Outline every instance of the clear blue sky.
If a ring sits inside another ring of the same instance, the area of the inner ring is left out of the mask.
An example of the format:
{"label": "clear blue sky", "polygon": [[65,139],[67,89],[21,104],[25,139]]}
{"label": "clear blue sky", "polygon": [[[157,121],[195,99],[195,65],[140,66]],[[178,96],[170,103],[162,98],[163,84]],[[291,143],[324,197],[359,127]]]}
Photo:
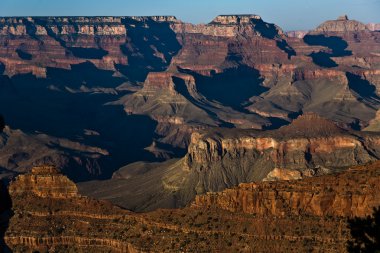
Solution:
{"label": "clear blue sky", "polygon": [[212,20],[216,16],[220,14],[257,14],[262,16],[265,21],[278,24],[286,30],[299,29],[312,29],[325,20],[329,19],[333,19],[343,14],[348,14],[350,18],[359,20],[366,23],[371,22],[375,22],[380,23],[380,0],[0,0],[0,16],[110,16],[153,15],[174,15],[183,21],[195,23],[206,23]]}

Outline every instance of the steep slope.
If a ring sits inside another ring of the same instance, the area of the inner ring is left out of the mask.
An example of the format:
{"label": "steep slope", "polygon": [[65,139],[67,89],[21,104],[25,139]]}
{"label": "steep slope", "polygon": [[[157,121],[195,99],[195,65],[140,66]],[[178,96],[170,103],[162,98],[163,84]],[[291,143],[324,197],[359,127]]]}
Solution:
{"label": "steep slope", "polygon": [[294,48],[297,53],[292,65],[280,67],[273,86],[270,90],[258,97],[253,97],[249,110],[264,115],[272,115],[285,119],[301,112],[314,112],[337,121],[355,125],[360,128],[366,125],[375,115],[378,107],[379,63],[379,58],[377,53],[379,49],[379,33],[369,31],[364,24],[354,20],[349,20],[346,15],[335,20],[327,21],[314,30],[298,38],[288,38],[288,43]]}
{"label": "steep slope", "polygon": [[251,182],[265,180],[297,179],[321,175],[343,170],[350,166],[362,164],[379,159],[380,153],[380,138],[379,134],[349,131],[342,129],[333,123],[314,114],[307,114],[295,120],[292,124],[273,131],[263,131],[231,129],[217,129],[193,133],[186,157],[179,160],[173,160],[160,164],[132,164],[115,173],[113,179],[99,182],[88,182],[79,185],[80,191],[86,195],[109,200],[128,209],[141,211],[155,209],[159,207],[170,207],[185,206],[194,199],[195,195],[207,192],[219,191],[246,182]]}
{"label": "steep slope", "polygon": [[[98,168],[89,168],[89,173],[80,178],[72,176],[78,171],[69,172],[70,178],[84,180],[92,178],[109,178],[115,170],[128,163],[143,160],[156,160],[154,153],[145,149],[154,141],[157,122],[145,116],[135,115],[127,115],[120,106],[108,104],[140,88],[139,84],[144,81],[149,71],[164,71],[170,63],[172,57],[181,47],[169,26],[170,22],[177,22],[174,17],[50,17],[19,18],[0,18],[0,109],[12,129],[19,129],[28,135],[36,132],[91,147],[95,146],[108,151],[108,155],[101,156]],[[77,160],[83,161],[87,159],[86,149],[77,154]],[[168,146],[164,157],[175,157],[172,146]],[[9,170],[23,170],[21,164],[18,168],[4,166]],[[59,147],[51,145],[51,152],[59,152]],[[25,159],[30,166],[34,161],[31,157]],[[61,167],[61,163],[57,161],[57,166]]]}
{"label": "steep slope", "polygon": [[34,167],[31,174],[21,176],[11,183],[9,189],[13,202],[14,215],[10,221],[9,227],[5,235],[5,242],[14,252],[37,251],[46,251],[65,252],[69,251],[114,252],[171,252],[184,251],[189,252],[238,251],[249,252],[253,250],[263,252],[346,252],[346,242],[350,237],[346,219],[357,215],[361,217],[371,214],[373,207],[380,205],[380,200],[377,193],[380,181],[380,165],[378,162],[350,169],[342,173],[303,180],[283,182],[269,182],[254,184],[244,184],[220,193],[213,193],[198,197],[192,205],[183,209],[163,210],[142,214],[128,212],[103,201],[98,201],[77,195],[75,185],[51,167]]}
{"label": "steep slope", "polygon": [[[275,129],[287,124],[299,115],[309,112],[313,112],[357,130],[364,129],[375,116],[380,107],[378,89],[380,82],[379,32],[369,30],[359,22],[343,17],[325,23],[302,38],[289,37],[275,24],[267,23],[259,15],[220,15],[208,24],[195,25],[184,23],[171,16],[137,17],[50,17],[0,18],[0,109],[10,127],[32,135],[36,132],[107,151],[109,155],[101,156],[98,170],[89,169],[88,179],[96,177],[103,179],[110,178],[113,172],[126,165],[140,161],[153,162],[182,157],[190,145],[192,133],[215,127],[247,129]],[[84,153],[77,156],[83,162],[88,158]],[[2,165],[4,169],[23,170],[19,168]],[[32,158],[26,158],[27,164],[33,164]],[[78,179],[71,176],[77,172],[69,172],[71,179]]]}
{"label": "steep slope", "polygon": [[192,206],[201,207],[218,208],[234,212],[241,212],[265,216],[279,216],[281,217],[295,215],[314,215],[323,217],[330,216],[353,217],[351,216],[362,217],[371,212],[373,208],[377,206],[380,200],[378,195],[379,179],[378,162],[352,168],[347,171],[333,175],[312,178],[296,181],[285,181],[242,184],[235,188],[226,190],[218,193],[209,193],[206,195],[197,196]]}
{"label": "steep slope", "polygon": [[8,127],[6,127],[3,133],[0,133],[0,149],[1,153],[0,158],[0,178],[12,178],[17,175],[27,172],[33,165],[48,164],[54,165],[70,176],[70,177],[79,181],[90,178],[93,175],[101,173],[100,166],[100,160],[104,157],[108,155],[108,151],[97,147],[89,146],[84,145],[78,142],[74,142],[66,139],[49,136],[45,134],[29,134],[25,133],[20,130],[13,130]]}

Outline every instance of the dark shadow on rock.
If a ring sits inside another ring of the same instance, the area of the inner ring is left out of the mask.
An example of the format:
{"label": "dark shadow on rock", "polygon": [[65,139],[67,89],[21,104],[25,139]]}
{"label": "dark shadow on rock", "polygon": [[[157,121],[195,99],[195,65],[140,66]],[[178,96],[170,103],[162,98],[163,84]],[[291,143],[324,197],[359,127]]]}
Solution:
{"label": "dark shadow on rock", "polygon": [[103,88],[115,88],[124,82],[126,78],[115,77],[113,76],[114,72],[109,70],[103,70],[98,68],[91,62],[88,61],[80,64],[71,65],[71,70],[62,69],[58,68],[47,67],[47,78],[52,84],[58,85],[62,87],[79,88],[83,86],[90,88],[102,87]]}
{"label": "dark shadow on rock", "polygon": [[279,48],[288,54],[288,59],[291,59],[292,56],[296,56],[297,54],[295,50],[288,44],[286,40],[282,39],[283,40],[277,40],[276,44],[278,48]]}
{"label": "dark shadow on rock", "polygon": [[[73,47],[69,47],[64,39],[53,31],[51,25],[56,25],[60,30],[62,25],[58,23],[54,20],[45,18],[40,18],[36,17],[38,18],[34,18],[35,23],[42,26],[46,29],[48,35],[59,43],[62,47],[66,49],[66,54],[71,54],[76,57],[84,59],[101,59],[105,56],[108,55],[108,51],[101,48],[93,48]],[[35,33],[35,25],[27,21],[27,22],[30,32],[28,33],[31,37],[33,35],[34,38],[39,39],[32,33]],[[70,39],[74,41],[78,38],[78,34],[74,34],[70,34]],[[79,29],[77,24],[72,23],[73,26],[77,33],[78,33]]]}
{"label": "dark shadow on rock", "polygon": [[92,48],[74,47],[69,47],[66,49],[70,50],[75,57],[86,59],[101,59],[108,54],[108,51],[105,50],[101,48]]}
{"label": "dark shadow on rock", "polygon": [[354,218],[348,220],[348,226],[351,235],[351,239],[347,243],[347,251],[355,253],[358,252],[369,253],[373,253],[380,252],[380,208],[374,208],[373,215],[362,218]]}
{"label": "dark shadow on rock", "polygon": [[275,24],[271,24],[267,23],[260,19],[257,20],[255,19],[251,21],[255,24],[255,30],[256,30],[264,37],[271,40],[276,40],[276,43],[277,47],[283,51],[288,54],[288,59],[291,59],[292,56],[296,56],[296,51],[289,45],[285,39],[282,39],[280,35],[279,36],[279,31]]}
{"label": "dark shadow on rock", "polygon": [[16,52],[21,59],[26,60],[32,60],[33,56],[32,58],[32,55],[20,49],[17,49]]}
{"label": "dark shadow on rock", "polygon": [[279,128],[285,125],[288,125],[290,122],[280,118],[269,117],[268,119],[270,122],[270,124],[266,126],[263,126],[263,130],[274,130]]}
{"label": "dark shadow on rock", "polygon": [[[153,139],[157,137],[154,131],[158,123],[146,116],[127,115],[124,111],[122,106],[107,105],[107,103],[117,100],[129,92],[106,93],[100,92],[72,92],[65,88],[79,89],[82,84],[88,87],[104,87],[114,88],[126,80],[124,78],[112,77],[113,72],[100,70],[90,63],[84,63],[77,65],[73,65],[71,70],[48,68],[47,78],[38,78],[31,74],[17,75],[11,78],[0,74],[0,110],[7,120],[7,124],[13,129],[20,129],[27,134],[30,133],[35,134],[36,131],[52,136],[66,139],[89,146],[98,147],[108,151],[110,155],[95,159],[86,160],[86,153],[81,154],[69,149],[60,148],[58,151],[64,154],[68,158],[66,168],[62,168],[64,173],[68,175],[75,181],[83,181],[98,178],[102,179],[109,178],[115,170],[129,163],[137,161],[157,161],[154,155],[144,149],[152,144]],[[11,158],[15,161],[25,158],[25,154],[20,153]],[[86,129],[96,132],[96,135],[88,135],[84,133]],[[48,160],[42,160],[38,162],[53,162]],[[79,161],[84,161],[81,168]]]}
{"label": "dark shadow on rock", "polygon": [[[278,129],[283,126],[288,125],[292,122],[290,122],[281,118],[269,117],[268,120],[270,121],[270,125],[264,126],[263,125],[263,130],[273,130]],[[297,111],[299,112],[292,112],[288,114],[288,118],[291,120],[293,120],[297,118],[304,113],[301,111]]]}
{"label": "dark shadow on rock", "polygon": [[[34,18],[35,23],[42,26],[46,29],[48,36],[49,36],[58,42],[62,47],[67,48],[66,45],[66,41],[65,41],[61,38],[54,32],[51,25],[52,25],[56,25],[59,29],[62,29],[60,24],[53,19],[54,20],[49,20],[51,22],[52,22],[50,26],[48,24],[48,19],[44,18]],[[74,39],[78,36],[75,35],[71,35],[71,38]]]}
{"label": "dark shadow on rock", "polygon": [[2,75],[4,73],[5,69],[5,65],[1,62],[0,63],[0,75]]}
{"label": "dark shadow on rock", "polygon": [[348,80],[348,84],[349,88],[359,95],[361,99],[362,98],[369,100],[369,101],[374,100],[379,101],[380,99],[376,93],[376,86],[372,85],[369,81],[363,79],[359,76],[349,72],[346,72],[346,76]]}
{"label": "dark shadow on rock", "polygon": [[4,117],[0,114],[0,133],[4,130],[5,126],[5,121]]}
{"label": "dark shadow on rock", "polygon": [[[177,39],[176,35],[168,23],[164,23],[151,21],[143,22],[128,18],[126,18],[122,21],[128,32],[127,42],[120,47],[124,55],[128,56],[128,65],[123,65],[119,64],[115,65],[116,69],[126,76],[131,82],[143,82],[146,78],[149,72],[158,72],[166,70],[170,63],[173,56],[177,54],[181,48],[181,46]],[[163,56],[158,56],[160,54]]]}
{"label": "dark shadow on rock", "polygon": [[37,37],[36,33],[37,31],[37,28],[34,23],[30,21],[26,18],[23,18],[22,21],[25,26],[26,30],[26,33],[32,38],[38,41],[42,41]]}
{"label": "dark shadow on rock", "polygon": [[[220,125],[218,126],[228,128],[233,128],[234,126],[233,124],[226,122],[223,121],[219,119],[217,114],[211,110],[206,106],[192,97],[189,92],[186,84],[184,80],[180,78],[176,77],[173,77],[173,81],[175,85],[175,90],[180,94],[183,96],[191,103],[195,106],[202,109],[204,111],[211,117],[215,119],[213,120],[219,121]],[[193,75],[195,74],[196,75],[194,72]]]}
{"label": "dark shadow on rock", "polygon": [[358,119],[356,119],[351,122],[352,123],[347,124],[347,127],[350,127],[348,128],[356,131],[361,131],[363,129],[363,125],[361,121]]}
{"label": "dark shadow on rock", "polygon": [[339,65],[329,57],[331,57],[331,54],[324,52],[318,52],[316,53],[314,52],[309,55],[312,59],[315,64],[322,67],[331,68],[336,67]]}
{"label": "dark shadow on rock", "polygon": [[121,79],[112,77],[112,72],[103,71],[99,71],[95,68],[89,67],[85,64],[78,67],[74,67],[72,71],[59,69],[48,69],[48,79],[37,78],[31,74],[19,75],[9,78],[4,76],[0,77],[0,110],[6,116],[10,126],[14,128],[29,132],[39,131],[54,136],[67,138],[71,139],[76,136],[83,134],[83,129],[91,129],[94,121],[105,103],[116,100],[127,93],[110,94],[99,92],[70,92],[66,88],[78,89],[82,84],[90,88],[105,85],[114,87],[122,83]]}
{"label": "dark shadow on rock", "polygon": [[196,82],[197,90],[209,100],[219,102],[224,105],[232,108],[238,111],[242,111],[246,112],[243,104],[247,102],[252,96],[258,96],[269,89],[262,86],[262,79],[259,72],[255,69],[245,66],[238,66],[240,67],[228,69],[221,73],[212,73],[211,76],[203,76],[198,74],[194,74]]}
{"label": "dark shadow on rock", "polygon": [[261,19],[253,19],[252,22],[255,26],[255,30],[256,30],[264,37],[268,39],[273,39],[279,35],[278,32],[278,30],[275,24],[270,24],[265,22]]}
{"label": "dark shadow on rock", "polygon": [[9,226],[9,222],[13,214],[12,211],[12,201],[7,188],[5,184],[1,179],[0,181],[0,252],[4,253],[11,252],[11,250],[6,244],[4,238],[6,232]]}
{"label": "dark shadow on rock", "polygon": [[99,161],[102,168],[107,168],[101,176],[100,174],[100,179],[107,179],[111,177],[113,172],[121,167],[134,162],[141,161],[153,162],[156,161],[162,161],[162,159],[158,159],[151,153],[145,150],[145,148],[151,145],[154,139],[159,137],[155,132],[158,123],[150,118],[150,117],[142,115],[126,115],[122,106],[106,106],[101,110],[100,114],[95,123],[101,131],[101,134],[99,142],[104,144],[101,146],[109,151],[110,155],[104,158]]}
{"label": "dark shadow on rock", "polygon": [[330,57],[341,57],[348,56],[352,55],[352,51],[346,50],[349,44],[345,40],[340,37],[336,36],[314,35],[306,35],[303,39],[305,43],[311,46],[321,46],[329,48],[329,52],[322,51],[318,52],[314,52],[309,56],[312,57],[314,63],[318,65],[323,67],[330,68],[338,66]]}

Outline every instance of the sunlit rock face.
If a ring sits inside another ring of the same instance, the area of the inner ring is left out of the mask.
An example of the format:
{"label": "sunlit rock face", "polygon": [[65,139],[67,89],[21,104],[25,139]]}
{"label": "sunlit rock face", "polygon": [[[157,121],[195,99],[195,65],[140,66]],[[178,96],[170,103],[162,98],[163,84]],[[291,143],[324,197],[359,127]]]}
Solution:
{"label": "sunlit rock face", "polygon": [[[243,247],[252,248],[261,252],[293,252],[313,250],[320,251],[332,250],[345,253],[347,240],[351,239],[348,227],[348,218],[356,217],[366,217],[372,213],[372,208],[380,204],[378,193],[379,189],[380,165],[378,161],[364,166],[353,167],[344,172],[310,179],[275,182],[247,183],[218,193],[214,192],[199,196],[186,207],[181,209],[162,209],[146,213],[134,213],[112,205],[107,201],[100,201],[77,195],[73,183],[51,166],[34,167],[31,174],[17,177],[10,185],[10,194],[13,204],[13,217],[8,217],[9,224],[4,235],[7,246],[15,252],[56,250],[65,251],[117,252],[190,251],[196,249],[206,253],[216,249],[224,251],[237,251]],[[48,184],[50,189],[44,188]],[[39,185],[30,182],[38,182]]]}
{"label": "sunlit rock face", "polygon": [[373,208],[377,206],[380,200],[377,194],[379,183],[379,173],[378,169],[379,163],[376,163],[351,169],[341,174],[325,176],[300,180],[296,177],[292,181],[270,182],[242,184],[235,188],[226,190],[219,193],[211,193],[197,197],[192,206],[203,207],[221,208],[233,212],[242,212],[259,215],[271,215],[282,217],[296,215],[314,215],[323,217],[328,216],[355,217],[365,216],[367,213],[371,213]]}
{"label": "sunlit rock face", "polygon": [[[332,122],[313,114],[306,114],[293,121],[289,126],[285,126],[277,130],[264,132],[228,130],[222,130],[211,132],[193,133],[187,154],[184,159],[185,167],[197,175],[199,181],[196,188],[196,192],[218,191],[240,183],[267,180],[288,180],[306,178],[330,173],[336,169],[341,170],[353,165],[361,164],[377,160],[380,153],[380,135],[364,134],[360,138],[353,132],[348,132],[338,127]],[[377,152],[368,152],[367,147]]]}
{"label": "sunlit rock face", "polygon": [[12,183],[9,188],[10,194],[32,193],[39,197],[48,198],[65,198],[78,197],[78,191],[76,185],[71,181],[67,177],[60,174],[58,170],[52,166],[40,166],[32,168],[32,169],[30,174],[22,175],[18,176],[17,181]]}
{"label": "sunlit rock face", "polygon": [[315,32],[353,32],[364,31],[368,30],[365,24],[355,20],[350,20],[347,15],[342,16],[337,18],[339,19],[335,20],[327,21],[322,24],[315,29]]}
{"label": "sunlit rock face", "polygon": [[369,23],[368,25],[367,23],[367,28],[372,31],[380,31],[380,24],[374,23]]}

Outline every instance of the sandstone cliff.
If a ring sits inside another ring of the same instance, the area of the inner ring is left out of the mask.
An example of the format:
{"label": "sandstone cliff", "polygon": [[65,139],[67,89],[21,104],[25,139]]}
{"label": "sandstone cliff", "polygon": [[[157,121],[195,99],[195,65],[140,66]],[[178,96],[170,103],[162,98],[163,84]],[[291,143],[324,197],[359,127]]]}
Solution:
{"label": "sandstone cliff", "polygon": [[345,167],[368,162],[377,159],[379,138],[377,135],[367,135],[359,133],[350,133],[338,127],[333,123],[313,114],[306,114],[293,121],[290,125],[273,131],[263,132],[224,130],[211,133],[207,132],[193,134],[185,160],[185,165],[191,170],[195,170],[206,177],[200,182],[199,187],[206,187],[206,191],[215,191],[220,190],[220,185],[226,184],[226,188],[232,182],[247,182],[264,179],[271,170],[277,168],[298,170],[307,174],[307,169],[317,169],[322,166],[332,169]]}
{"label": "sandstone cliff", "polygon": [[[350,237],[345,217],[370,215],[372,207],[380,204],[380,200],[377,195],[380,175],[380,164],[376,163],[350,169],[342,173],[304,180],[243,184],[238,187],[221,192],[198,196],[191,206],[182,209],[162,210],[141,214],[132,213],[113,206],[106,202],[94,200],[74,194],[73,183],[50,167],[33,168],[33,173],[17,178],[11,185],[11,194],[14,205],[14,215],[10,221],[10,225],[5,238],[6,243],[15,252],[42,251],[141,252],[166,252],[189,251],[205,252],[216,251],[230,251],[291,252],[307,251],[346,252],[346,242]],[[32,181],[49,183],[54,192],[30,183]]]}
{"label": "sandstone cliff", "polygon": [[304,215],[314,215],[324,217],[328,216],[351,217],[362,217],[372,212],[373,208],[378,206],[380,200],[378,195],[379,177],[378,163],[374,163],[366,166],[358,167],[336,175],[331,175],[296,181],[289,181],[258,183],[242,184],[235,188],[226,190],[220,193],[211,193],[201,196],[197,196],[193,206],[206,206],[212,208],[219,208],[235,212],[242,212],[264,216],[268,215],[279,216]]}
{"label": "sandstone cliff", "polygon": [[78,196],[78,191],[76,185],[66,177],[60,174],[54,167],[50,166],[42,166],[40,167],[34,167],[31,172],[31,175],[22,175],[18,176],[17,180],[17,184],[11,184],[9,188],[10,194],[18,194],[27,192],[32,193],[39,197],[48,198],[63,198],[65,199]]}

